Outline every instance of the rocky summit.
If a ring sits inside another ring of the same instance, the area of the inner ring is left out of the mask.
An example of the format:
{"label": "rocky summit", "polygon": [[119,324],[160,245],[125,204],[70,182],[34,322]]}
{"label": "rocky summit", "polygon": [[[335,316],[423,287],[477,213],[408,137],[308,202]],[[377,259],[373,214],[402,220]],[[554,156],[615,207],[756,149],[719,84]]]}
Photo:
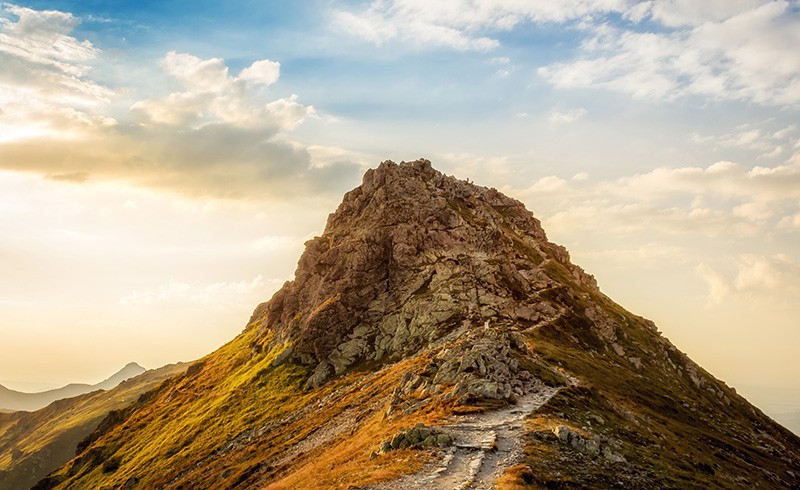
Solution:
{"label": "rocky summit", "polygon": [[[395,362],[449,338],[449,355],[436,370],[439,381],[457,384],[460,391],[509,400],[520,392],[524,374],[507,356],[511,348],[524,346],[524,341],[510,332],[556,319],[564,308],[541,297],[559,284],[545,272],[551,262],[560,264],[583,287],[596,289],[594,279],[570,263],[566,249],[548,242],[539,222],[520,203],[494,190],[475,186],[435,171],[427,159],[402,165],[386,162],[365,174],[362,185],[347,194],[336,212],[331,215],[323,235],[308,242],[294,280],[257,309],[251,321],[274,334],[270,341],[291,344],[290,358],[316,367],[308,385],[314,387],[358,364]],[[456,369],[451,360],[463,357],[462,363],[472,363],[474,370]]]}
{"label": "rocky summit", "polygon": [[320,236],[308,241],[293,280],[255,310],[247,326],[237,338],[108,418],[79,445],[75,458],[36,485],[40,488],[398,488],[798,488],[800,484],[800,440],[696,364],[660,334],[653,323],[627,311],[600,292],[594,278],[572,263],[565,248],[549,242],[538,220],[519,202],[496,191],[438,173],[426,159],[405,163],[385,162],[365,174],[362,185],[347,193]]}

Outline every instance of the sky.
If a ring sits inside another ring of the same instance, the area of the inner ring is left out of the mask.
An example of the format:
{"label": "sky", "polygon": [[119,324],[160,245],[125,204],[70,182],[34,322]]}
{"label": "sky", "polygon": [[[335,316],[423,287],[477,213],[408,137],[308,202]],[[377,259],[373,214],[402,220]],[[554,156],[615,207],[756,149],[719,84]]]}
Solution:
{"label": "sky", "polygon": [[800,181],[800,5],[799,1],[457,0],[381,0],[101,2],[95,1],[37,1],[0,4],[0,384],[27,391],[103,379],[131,360],[148,367],[202,357],[240,332],[255,307],[291,278],[304,242],[319,233],[344,192],[358,185],[363,171],[385,160],[430,159],[439,171],[497,189],[522,201],[542,221],[550,239],[569,248],[574,262],[596,276],[602,291],[633,312],[654,320],[664,335],[704,367],[773,415],[800,411]]}

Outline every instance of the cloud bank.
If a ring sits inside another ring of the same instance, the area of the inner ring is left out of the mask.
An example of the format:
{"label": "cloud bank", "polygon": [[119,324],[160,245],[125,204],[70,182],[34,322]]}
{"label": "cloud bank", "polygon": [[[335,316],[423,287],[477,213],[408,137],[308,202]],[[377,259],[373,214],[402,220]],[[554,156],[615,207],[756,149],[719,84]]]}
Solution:
{"label": "cloud bank", "polygon": [[82,182],[93,179],[111,179],[193,195],[232,198],[284,198],[293,195],[342,190],[340,184],[354,180],[361,167],[345,160],[329,166],[316,166],[305,146],[290,140],[290,133],[306,119],[316,117],[315,107],[303,104],[296,94],[280,97],[270,96],[270,88],[280,80],[280,63],[269,59],[256,60],[233,76],[221,58],[202,59],[187,53],[167,52],[155,68],[172,80],[179,90],[128,103],[130,111],[112,115],[109,103],[126,103],[130,89],[106,87],[92,79],[92,65],[99,62],[100,49],[71,35],[79,20],[67,12],[39,11],[5,4],[0,11],[0,169],[39,173],[55,180]]}
{"label": "cloud bank", "polygon": [[706,167],[660,167],[648,172],[609,180],[567,179],[552,175],[541,178],[525,189],[504,188],[506,192],[535,205],[536,213],[544,222],[547,230],[555,236],[575,242],[587,241],[581,248],[581,258],[616,263],[618,268],[680,267],[694,272],[707,288],[707,304],[714,307],[732,299],[756,306],[768,303],[783,308],[793,308],[800,288],[800,261],[793,257],[800,229],[800,161],[793,157],[780,165],[748,167],[728,161],[721,161]]}
{"label": "cloud bank", "polygon": [[425,2],[417,0],[376,0],[356,10],[340,10],[334,14],[334,23],[341,30],[380,46],[395,42],[426,50],[437,47],[465,51],[493,51],[501,46],[501,34],[525,23],[540,25],[562,24],[572,30],[580,42],[573,59],[549,64],[538,69],[539,76],[558,88],[598,88],[620,92],[640,99],[667,100],[690,96],[698,96],[722,100],[739,100],[767,105],[800,104],[800,59],[794,54],[800,42],[800,12],[796,1],[719,0],[704,2],[682,0],[637,2],[624,0],[573,0],[564,2],[497,0],[456,0],[445,2]]}

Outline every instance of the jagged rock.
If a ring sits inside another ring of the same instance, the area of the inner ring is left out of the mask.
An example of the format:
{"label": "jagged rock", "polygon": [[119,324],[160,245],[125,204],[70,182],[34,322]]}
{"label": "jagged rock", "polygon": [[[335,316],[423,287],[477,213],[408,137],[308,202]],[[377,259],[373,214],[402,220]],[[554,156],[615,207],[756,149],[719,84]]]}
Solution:
{"label": "jagged rock", "polygon": [[574,449],[591,457],[600,456],[611,462],[620,462],[624,461],[624,457],[614,451],[611,447],[613,441],[606,440],[605,443],[602,438],[595,437],[591,438],[586,438],[572,428],[562,425],[558,425],[552,431],[561,443],[569,446]]}
{"label": "jagged rock", "polygon": [[274,358],[271,364],[272,367],[276,367],[282,364],[288,360],[292,355],[294,350],[292,346],[289,346]]}
{"label": "jagged rock", "polygon": [[416,449],[428,448],[433,446],[444,447],[452,445],[453,441],[451,436],[442,432],[436,428],[428,427],[421,423],[418,423],[412,428],[400,431],[389,440],[381,441],[378,453],[385,453],[390,451],[409,448]]}
{"label": "jagged rock", "polygon": [[[443,175],[432,168],[428,160],[399,164],[386,162],[365,174],[362,185],[347,194],[338,209],[330,216],[323,235],[307,242],[293,281],[286,284],[268,303],[257,307],[250,322],[273,333],[271,343],[291,343],[293,360],[316,367],[306,386],[315,387],[363,361],[390,362],[421,351],[458,328],[493,331],[517,321],[529,326],[554,319],[562,308],[535,296],[538,292],[559,283],[544,267],[549,259],[568,267],[577,287],[595,287],[592,278],[570,262],[567,250],[548,241],[538,221],[518,202],[496,191]],[[458,354],[463,366],[442,365],[432,384],[459,385],[471,396],[510,400],[521,388],[514,362],[506,352],[489,346],[497,341],[506,349],[525,349],[524,342],[487,335],[483,345],[463,349]]]}
{"label": "jagged rock", "polygon": [[620,463],[625,461],[625,458],[619,454],[613,451],[608,445],[602,447],[601,452],[602,456],[607,460],[614,463]]}
{"label": "jagged rock", "polygon": [[399,433],[391,440],[390,445],[392,449],[399,449],[403,448],[406,441],[405,433]]}
{"label": "jagged rock", "polygon": [[441,447],[445,447],[453,444],[453,440],[451,436],[447,434],[439,434],[436,438],[436,444]]}
{"label": "jagged rock", "polygon": [[317,365],[313,373],[306,383],[306,389],[318,387],[333,376],[334,372],[334,367],[325,360]]}

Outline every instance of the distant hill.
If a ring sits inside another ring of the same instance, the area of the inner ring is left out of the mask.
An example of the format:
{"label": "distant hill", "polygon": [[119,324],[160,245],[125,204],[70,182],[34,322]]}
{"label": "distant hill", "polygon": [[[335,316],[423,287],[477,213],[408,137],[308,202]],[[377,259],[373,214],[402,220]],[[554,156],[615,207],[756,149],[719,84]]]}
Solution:
{"label": "distant hill", "polygon": [[109,379],[96,385],[113,386],[109,391],[96,390],[70,398],[57,400],[41,410],[31,412],[19,411],[12,413],[0,413],[0,490],[15,490],[28,488],[74,457],[78,443],[88,436],[110,412],[122,409],[137,401],[144,393],[155,388],[165,380],[184,371],[187,364],[168,365],[133,377],[129,376],[142,368],[132,362]]}
{"label": "distant hill", "polygon": [[35,411],[45,407],[57,400],[73,397],[101,389],[106,390],[112,389],[125,380],[138,375],[146,371],[143,367],[132,361],[116,373],[102,382],[93,385],[78,383],[70,384],[60,388],[37,393],[27,393],[9,389],[0,384],[0,412],[27,411]]}

